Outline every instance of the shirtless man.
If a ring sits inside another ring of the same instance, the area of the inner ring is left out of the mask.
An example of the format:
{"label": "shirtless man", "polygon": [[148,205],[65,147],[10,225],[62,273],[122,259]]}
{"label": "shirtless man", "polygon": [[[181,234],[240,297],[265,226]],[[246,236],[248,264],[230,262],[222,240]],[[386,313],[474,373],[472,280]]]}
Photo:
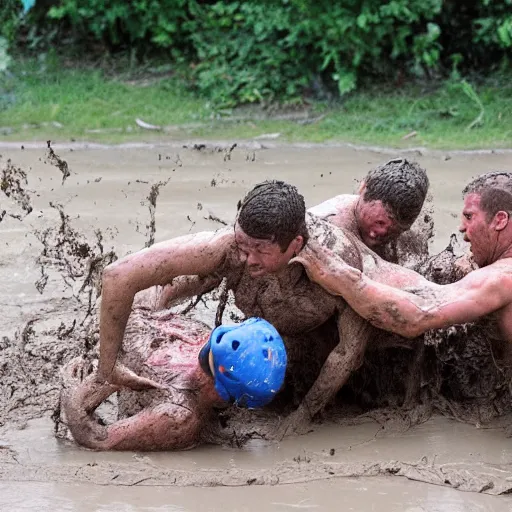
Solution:
{"label": "shirtless man", "polygon": [[[174,450],[187,449],[223,436],[218,431],[214,408],[231,403],[252,408],[262,407],[270,402],[283,384],[287,360],[284,344],[278,332],[267,321],[252,318],[234,326],[219,326],[210,334],[208,327],[201,323],[169,312],[155,312],[139,304],[133,308],[126,330],[123,358],[125,364],[163,385],[167,389],[148,391],[144,393],[125,390],[109,383],[97,384],[93,369],[78,357],[67,364],[63,371],[63,389],[61,393],[61,404],[66,423],[75,441],[86,447],[101,450]],[[118,401],[117,421],[106,425],[94,411],[115,391],[121,391]]]}
{"label": "shirtless man", "polygon": [[427,257],[428,253],[428,236],[411,229],[422,209],[429,187],[429,181],[425,170],[416,163],[402,158],[392,160],[370,171],[362,181],[357,195],[342,194],[309,209],[310,212],[334,224],[355,234],[369,247],[387,261],[403,265],[413,256]]}
{"label": "shirtless man", "polygon": [[464,240],[470,243],[473,258],[478,267],[453,284],[437,285],[417,277],[414,294],[406,290],[410,284],[411,272],[407,271],[407,282],[401,281],[405,270],[397,267],[386,276],[382,275],[378,282],[342,260],[338,255],[317,244],[305,248],[294,261],[302,262],[311,278],[332,293],[340,295],[362,316],[379,328],[394,332],[406,337],[413,338],[430,329],[444,328],[451,325],[472,322],[489,315],[494,317],[503,339],[512,343],[512,172],[491,172],[480,176],[469,183],[463,191],[464,203],[460,230],[464,235]]}
{"label": "shirtless man", "polygon": [[[133,299],[137,292],[156,285],[166,285],[179,276],[199,276],[205,286],[200,290],[196,287],[193,293],[185,286],[176,288],[174,298],[182,294],[187,296],[216,288],[224,277],[227,281],[227,287],[234,292],[236,306],[248,317],[261,317],[272,323],[285,340],[290,366],[297,368],[301,375],[312,363],[311,351],[327,353],[321,371],[298,408],[287,420],[286,429],[297,430],[296,426],[308,424],[313,415],[322,409],[343,385],[354,369],[359,367],[365,350],[366,330],[373,328],[367,322],[353,321],[359,318],[341,298],[334,296],[310,281],[301,265],[288,266],[291,258],[300,252],[310,239],[326,246],[352,265],[374,276],[380,272],[384,262],[353,235],[311,215],[306,216],[304,200],[294,187],[277,180],[260,184],[247,194],[240,207],[234,227],[175,238],[122,258],[105,269],[103,276],[102,301],[100,313],[100,354],[97,381],[139,389],[159,385],[150,379],[138,376],[116,361],[122,342]],[[337,324],[338,337],[331,349],[321,331],[333,317]],[[295,350],[301,337],[308,350]]]}

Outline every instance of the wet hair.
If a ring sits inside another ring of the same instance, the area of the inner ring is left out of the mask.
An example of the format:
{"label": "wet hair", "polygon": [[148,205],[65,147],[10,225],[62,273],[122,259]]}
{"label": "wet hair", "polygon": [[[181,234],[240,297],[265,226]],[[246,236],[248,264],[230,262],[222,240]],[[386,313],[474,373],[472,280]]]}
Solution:
{"label": "wet hair", "polygon": [[303,237],[305,244],[309,238],[305,220],[306,210],[304,198],[298,191],[296,187],[282,181],[270,180],[256,185],[238,204],[238,211],[237,222],[244,233],[252,238],[270,240],[277,243],[284,253],[292,240],[299,235]]}
{"label": "wet hair", "polygon": [[366,187],[362,198],[367,202],[379,199],[398,223],[410,226],[417,218],[423,206],[429,187],[429,181],[425,170],[415,162],[411,162],[404,158],[399,158],[390,161],[370,171],[364,180]]}
{"label": "wet hair", "polygon": [[512,172],[493,171],[481,175],[471,181],[464,189],[462,193],[463,197],[472,193],[480,195],[480,207],[486,214],[489,222],[498,211],[504,211],[512,216]]}

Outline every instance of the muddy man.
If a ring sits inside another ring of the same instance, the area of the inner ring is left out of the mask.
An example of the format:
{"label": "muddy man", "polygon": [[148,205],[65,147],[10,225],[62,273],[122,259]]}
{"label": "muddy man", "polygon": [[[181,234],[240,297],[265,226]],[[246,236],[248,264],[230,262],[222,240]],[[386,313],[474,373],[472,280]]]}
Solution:
{"label": "muddy man", "polygon": [[284,382],[287,359],[284,343],[275,328],[263,319],[251,318],[237,325],[216,327],[211,333],[205,324],[168,312],[153,312],[139,303],[132,311],[126,330],[122,359],[125,364],[160,382],[166,389],[141,392],[122,390],[118,398],[118,420],[108,425],[101,422],[94,410],[113,393],[120,390],[117,385],[97,384],[93,368],[78,358],[67,364],[63,371],[63,389],[61,393],[61,405],[66,417],[66,423],[75,441],[88,448],[104,450],[171,450],[188,449],[211,440],[218,426],[213,409],[232,403],[241,407],[260,408],[272,401]]}
{"label": "muddy man", "polygon": [[426,171],[418,163],[402,158],[395,158],[369,171],[359,184],[358,194],[345,194],[339,195],[309,209],[310,212],[354,234],[386,261],[408,266],[428,256],[428,243],[431,232],[431,218],[428,213],[420,216],[428,192],[429,182]]}
{"label": "muddy man", "polygon": [[[312,213],[354,235],[387,261],[409,266],[416,265],[428,256],[428,243],[432,228],[429,215],[420,215],[429,187],[429,181],[425,170],[415,162],[402,158],[395,158],[369,171],[362,181],[357,195],[346,194],[337,196],[308,210]],[[315,392],[314,386],[303,405],[309,404],[309,408],[301,407],[282,424],[278,438],[287,432],[307,430],[310,417],[327,403],[318,398],[313,399]],[[176,279],[171,286],[167,286],[162,298],[161,308],[167,308],[175,296],[186,295],[186,290],[190,292],[199,291],[204,284],[199,278]],[[373,333],[354,312],[346,311],[344,318],[348,335],[357,336],[359,350],[363,353]],[[310,364],[296,367],[295,388],[299,380],[308,389],[314,381],[306,373],[318,374],[318,368]],[[318,328],[314,336],[309,330],[310,342],[307,351],[314,345],[324,351],[334,347],[327,344],[326,338],[332,337],[332,333],[320,332]],[[348,375],[346,371],[341,371],[332,383],[333,388],[342,386]],[[351,369],[356,370],[363,357],[358,357]],[[294,347],[301,351],[301,343],[295,338]],[[323,361],[327,355],[322,354],[318,356]],[[325,396],[327,400],[333,395],[328,393]],[[336,350],[342,350],[341,344]],[[198,289],[194,289],[194,281]],[[327,372],[326,376],[333,376]]]}
{"label": "muddy man", "polygon": [[[225,277],[235,297],[235,305],[248,317],[261,317],[272,323],[284,339],[288,353],[290,371],[301,375],[311,364],[311,354],[325,354],[319,373],[297,409],[284,421],[284,432],[300,431],[308,425],[312,416],[322,409],[343,385],[352,372],[360,366],[372,327],[352,311],[341,297],[334,296],[310,280],[302,266],[287,264],[311,241],[322,245],[371,277],[386,274],[386,263],[362,243],[356,236],[314,216],[306,213],[304,200],[295,187],[280,181],[268,181],[256,186],[241,202],[234,227],[175,238],[127,256],[106,268],[103,275],[102,303],[100,313],[100,355],[97,377],[98,382],[137,389],[162,386],[153,380],[141,377],[117,361],[135,293],[157,285],[165,286],[180,276],[199,276],[190,287],[178,285],[174,291],[174,297],[189,296],[216,288]],[[327,342],[322,328],[334,319],[337,327],[334,343]]]}

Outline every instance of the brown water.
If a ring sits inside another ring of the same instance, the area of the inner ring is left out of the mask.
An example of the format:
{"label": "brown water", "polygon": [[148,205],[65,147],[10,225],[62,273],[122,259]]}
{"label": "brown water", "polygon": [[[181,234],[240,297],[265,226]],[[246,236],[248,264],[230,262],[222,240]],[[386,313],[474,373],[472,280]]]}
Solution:
{"label": "brown water", "polygon": [[[486,472],[488,467],[499,468],[505,481],[512,476],[506,469],[512,458],[508,440],[500,429],[480,429],[437,417],[402,434],[382,433],[379,425],[372,422],[356,426],[323,425],[309,435],[276,443],[252,442],[241,451],[209,446],[188,452],[148,454],[93,453],[55,439],[49,418],[31,421],[20,431],[7,423],[0,432],[0,510],[130,511],[135,510],[319,510],[440,511],[512,510],[510,498],[464,492],[445,487],[421,483],[397,476],[366,476],[352,479],[349,474],[371,474],[370,467],[394,460],[425,465],[453,464]],[[96,227],[114,232],[112,244],[120,255],[140,249],[144,245],[148,211],[144,200],[152,183],[171,179],[160,191],[156,208],[157,241],[193,231],[216,229],[221,224],[204,218],[210,214],[229,222],[234,218],[236,203],[253,184],[268,178],[279,178],[298,185],[310,207],[338,193],[353,192],[359,179],[371,168],[391,158],[389,154],[338,147],[304,147],[242,148],[199,151],[177,145],[119,148],[55,146],[55,151],[68,162],[72,173],[63,186],[60,170],[44,162],[45,144],[21,150],[21,145],[2,148],[2,168],[8,158],[27,171],[35,211],[22,222],[6,217],[0,225],[1,240],[0,267],[0,300],[3,316],[0,335],[9,336],[35,314],[45,313],[54,320],[68,319],[74,314],[66,300],[70,290],[58,279],[51,279],[42,296],[33,287],[40,274],[34,261],[41,247],[30,231],[58,221],[58,213],[48,206],[49,201],[61,202],[77,227],[91,233]],[[431,249],[434,253],[446,247],[450,233],[457,228],[462,186],[474,175],[491,170],[511,170],[512,154],[460,154],[434,153],[425,155],[410,155],[428,169],[435,206],[436,238]],[[220,475],[219,488],[201,488],[202,475]],[[270,475],[273,485],[247,485],[247,481],[261,477]],[[171,485],[184,474],[188,475],[189,487]],[[0,210],[13,207],[2,194]],[[205,319],[211,319],[212,311],[203,311]]]}

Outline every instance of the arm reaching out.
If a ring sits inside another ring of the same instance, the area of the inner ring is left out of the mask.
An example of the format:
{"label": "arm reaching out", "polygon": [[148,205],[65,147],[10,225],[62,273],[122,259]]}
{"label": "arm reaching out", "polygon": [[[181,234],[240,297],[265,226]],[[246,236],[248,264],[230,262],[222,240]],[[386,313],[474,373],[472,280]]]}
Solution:
{"label": "arm reaching out", "polygon": [[311,280],[316,282],[334,295],[341,295],[356,312],[375,326],[412,339],[430,329],[441,328],[456,324],[474,321],[501,308],[512,300],[512,281],[510,273],[505,272],[502,266],[489,266],[473,271],[458,282],[442,286],[422,280],[412,293],[394,286],[400,286],[403,282],[399,269],[379,275],[379,282],[366,276],[359,270],[349,266],[338,256],[324,247],[308,244],[292,262],[299,262],[304,265]]}
{"label": "arm reaching out", "polygon": [[102,281],[102,299],[100,313],[100,355],[97,378],[99,382],[108,382],[112,384],[125,385],[134,389],[151,386],[160,387],[156,383],[140,377],[117,365],[116,361],[123,338],[135,294],[140,291],[156,285],[164,285],[177,276],[186,275],[196,275],[207,276],[218,270],[224,262],[233,239],[233,231],[226,229],[215,233],[208,232],[184,236],[156,244],[119,260],[105,269]]}

